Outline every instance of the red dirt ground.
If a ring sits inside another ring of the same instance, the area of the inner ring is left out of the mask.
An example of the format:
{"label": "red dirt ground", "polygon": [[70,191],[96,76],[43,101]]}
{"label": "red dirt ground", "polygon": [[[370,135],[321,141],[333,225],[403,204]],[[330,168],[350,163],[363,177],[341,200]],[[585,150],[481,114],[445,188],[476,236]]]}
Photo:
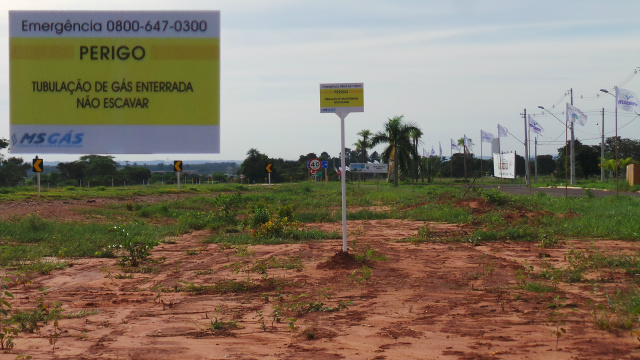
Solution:
{"label": "red dirt ground", "polygon": [[[560,292],[567,305],[563,310],[566,331],[556,348],[555,326],[549,322],[550,304],[557,293],[533,293],[516,288],[515,272],[526,264],[539,265],[541,253],[555,266],[565,266],[567,249],[598,248],[608,252],[634,252],[636,245],[621,241],[568,241],[558,248],[542,249],[531,243],[497,242],[479,246],[457,243],[423,243],[418,245],[396,241],[416,234],[420,227],[428,226],[436,236],[469,234],[469,229],[455,225],[397,220],[349,221],[349,242],[358,244],[349,254],[341,253],[342,240],[327,240],[300,244],[251,246],[244,253],[237,248],[201,242],[211,233],[199,231],[175,238],[156,247],[152,255],[158,262],[146,273],[124,274],[115,259],[73,259],[71,267],[33,278],[30,283],[12,286],[14,310],[33,309],[41,286],[49,287],[48,303],[59,301],[67,312],[98,311],[92,315],[59,321],[60,334],[53,348],[49,341],[55,328],[50,323],[33,334],[20,333],[14,349],[0,353],[0,359],[15,359],[21,354],[39,359],[414,359],[640,359],[639,340],[627,333],[612,334],[596,327],[587,301],[604,302],[602,296],[586,283],[560,284]],[[9,202],[1,205],[0,219],[35,213],[47,218],[85,220],[82,209],[125,200],[96,199],[96,201]],[[255,286],[243,292],[221,294],[180,291],[187,285],[211,285],[230,279],[241,281],[249,279]],[[232,264],[250,267],[260,259],[298,259],[304,267],[296,269],[269,268],[266,275],[253,272],[234,272]],[[368,261],[369,274],[351,257],[351,253],[362,253],[368,246],[385,255],[389,261]],[[326,307],[344,305],[339,311],[297,311],[306,303],[319,301]],[[208,328],[216,318],[226,324],[236,321],[237,327],[217,332]],[[340,223],[309,224],[309,226],[341,232]],[[150,201],[154,198],[139,198],[127,201]],[[602,286],[616,287],[615,280]]]}

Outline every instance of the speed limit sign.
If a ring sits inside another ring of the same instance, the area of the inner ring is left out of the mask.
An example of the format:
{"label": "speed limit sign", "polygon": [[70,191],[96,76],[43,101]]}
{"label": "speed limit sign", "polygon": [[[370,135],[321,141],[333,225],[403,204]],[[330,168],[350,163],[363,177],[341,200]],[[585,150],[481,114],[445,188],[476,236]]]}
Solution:
{"label": "speed limit sign", "polygon": [[310,159],[309,166],[310,170],[315,171],[316,171],[320,170],[321,166],[321,162],[319,159],[315,158],[311,160]]}

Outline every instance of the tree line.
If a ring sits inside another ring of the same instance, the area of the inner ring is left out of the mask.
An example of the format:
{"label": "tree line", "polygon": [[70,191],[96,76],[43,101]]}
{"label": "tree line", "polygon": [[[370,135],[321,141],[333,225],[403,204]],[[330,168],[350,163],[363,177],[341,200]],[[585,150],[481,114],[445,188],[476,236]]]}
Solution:
{"label": "tree line", "polygon": [[[468,150],[462,138],[458,141],[462,150],[449,156],[421,156],[418,150],[422,142],[423,131],[414,123],[405,121],[403,116],[395,116],[384,123],[382,130],[375,133],[367,129],[358,132],[359,137],[353,148],[345,148],[345,159],[347,167],[352,163],[382,162],[390,164],[390,171],[386,178],[397,187],[399,181],[431,182],[438,177],[463,179],[491,175],[493,171],[493,159],[480,159]],[[45,172],[41,176],[41,183],[51,186],[77,186],[82,185],[101,186],[163,183],[172,184],[177,180],[171,164],[138,165],[134,163],[122,166],[115,161],[113,156],[85,155],[75,161],[58,163],[56,167],[45,166]],[[184,164],[189,171],[185,173],[187,182],[204,182],[209,181],[222,182],[233,181],[241,173],[251,183],[263,183],[267,181],[266,164],[272,164],[271,182],[306,181],[309,177],[307,162],[315,158],[329,162],[329,168],[321,170],[332,180],[340,180],[336,169],[340,167],[340,154],[334,157],[325,152],[300,155],[297,160],[285,160],[281,158],[272,158],[252,147],[240,165],[234,162],[195,164]],[[618,162],[615,161],[616,137],[608,137],[605,142],[604,168],[607,177],[614,177],[617,170],[622,177],[627,165],[640,159],[640,140],[617,138]],[[600,176],[601,158],[601,145],[584,145],[578,140],[574,140],[576,178],[587,178]],[[0,154],[0,186],[7,187],[23,184],[33,177],[30,164],[17,157],[5,157]],[[537,156],[537,173],[542,176],[552,175],[559,179],[565,179],[566,146],[558,148],[558,156],[542,155]],[[525,176],[525,158],[516,154],[516,175]],[[0,139],[0,150],[9,147],[9,140]],[[382,153],[368,151],[378,145],[385,145]],[[369,174],[357,174],[359,178],[365,180],[375,175]],[[354,180],[356,175],[347,173],[347,179]],[[534,173],[534,162],[530,161],[531,173]]]}

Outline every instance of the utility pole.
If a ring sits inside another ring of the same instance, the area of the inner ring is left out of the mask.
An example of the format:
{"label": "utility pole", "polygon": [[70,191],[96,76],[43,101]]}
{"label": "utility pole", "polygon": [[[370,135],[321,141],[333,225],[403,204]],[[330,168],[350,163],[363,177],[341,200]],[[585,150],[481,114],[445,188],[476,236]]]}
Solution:
{"label": "utility pole", "polygon": [[602,108],[602,124],[601,145],[601,182],[604,182],[605,175],[604,162],[604,137],[605,139],[604,132],[604,114],[605,116],[604,108]]}
{"label": "utility pole", "polygon": [[[575,171],[575,155],[574,142],[575,138],[574,133],[574,125],[575,121],[571,121],[570,124],[571,141],[570,144],[570,168],[571,180],[571,184],[574,185],[576,184]],[[571,100],[571,104],[573,107],[573,93],[572,88],[568,91],[570,91]]]}
{"label": "utility pole", "polygon": [[525,170],[526,186],[529,187],[530,185],[530,163],[528,147],[528,138],[527,134],[528,132],[528,128],[526,112],[526,107],[521,115],[523,116],[524,122],[524,135],[525,157]]}
{"label": "utility pole", "polygon": [[535,174],[534,178],[536,183],[537,183],[538,165],[537,156],[537,136],[536,134],[535,141],[535,145],[534,152],[535,150],[534,157],[534,162]]}

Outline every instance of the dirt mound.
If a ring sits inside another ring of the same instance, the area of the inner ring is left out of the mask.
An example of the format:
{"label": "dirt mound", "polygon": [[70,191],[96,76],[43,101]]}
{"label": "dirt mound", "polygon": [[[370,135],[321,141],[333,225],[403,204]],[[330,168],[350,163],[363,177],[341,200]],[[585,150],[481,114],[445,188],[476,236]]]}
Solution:
{"label": "dirt mound", "polygon": [[318,269],[353,269],[358,268],[362,266],[362,264],[356,260],[355,256],[352,254],[341,250],[335,254],[327,261],[319,264],[317,266]]}

